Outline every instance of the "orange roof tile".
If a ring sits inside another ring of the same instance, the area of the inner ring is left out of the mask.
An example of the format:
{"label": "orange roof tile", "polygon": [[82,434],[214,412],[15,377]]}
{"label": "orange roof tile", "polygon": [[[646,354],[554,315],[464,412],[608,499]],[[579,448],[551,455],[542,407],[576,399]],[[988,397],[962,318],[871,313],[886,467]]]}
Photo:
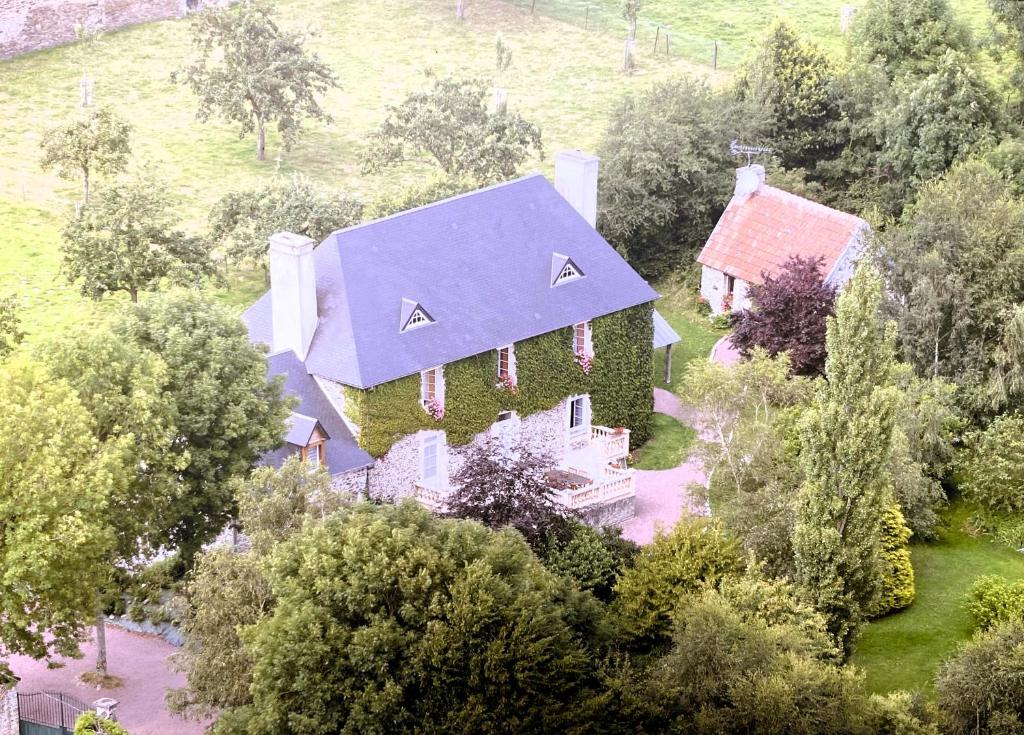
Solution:
{"label": "orange roof tile", "polygon": [[763,184],[754,194],[744,198],[733,197],[697,259],[699,263],[752,283],[762,284],[761,272],[776,273],[790,256],[800,256],[805,258],[824,257],[824,274],[828,274],[856,234],[868,225],[863,219]]}

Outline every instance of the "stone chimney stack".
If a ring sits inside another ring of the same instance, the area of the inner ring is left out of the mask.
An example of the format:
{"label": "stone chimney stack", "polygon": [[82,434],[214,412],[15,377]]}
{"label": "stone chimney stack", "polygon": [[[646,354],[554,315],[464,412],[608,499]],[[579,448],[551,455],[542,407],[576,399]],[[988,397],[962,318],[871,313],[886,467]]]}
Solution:
{"label": "stone chimney stack", "polygon": [[764,166],[757,164],[752,164],[745,167],[738,168],[736,171],[736,183],[734,196],[744,198],[749,196],[755,193],[764,185],[766,176]]}
{"label": "stone chimney stack", "polygon": [[584,218],[592,227],[596,227],[597,215],[597,196],[599,157],[578,150],[567,150],[555,154],[555,188]]}
{"label": "stone chimney stack", "polygon": [[272,352],[279,352],[292,349],[301,360],[305,358],[318,323],[318,314],[313,254],[315,243],[309,237],[287,232],[281,232],[269,236],[269,253],[273,339]]}

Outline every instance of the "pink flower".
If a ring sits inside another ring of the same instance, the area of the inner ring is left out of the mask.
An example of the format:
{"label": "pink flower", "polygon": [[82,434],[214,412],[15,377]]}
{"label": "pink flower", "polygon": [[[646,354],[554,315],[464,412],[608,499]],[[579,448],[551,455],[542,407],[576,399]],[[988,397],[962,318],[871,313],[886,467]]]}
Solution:
{"label": "pink flower", "polygon": [[425,402],[425,408],[430,416],[439,422],[445,417],[445,410],[443,404],[436,398],[432,398]]}
{"label": "pink flower", "polygon": [[516,380],[511,374],[507,374],[499,379],[499,387],[504,389],[514,395],[518,394],[518,388]]}
{"label": "pink flower", "polygon": [[584,374],[589,375],[592,368],[593,357],[581,351],[575,354],[575,359]]}

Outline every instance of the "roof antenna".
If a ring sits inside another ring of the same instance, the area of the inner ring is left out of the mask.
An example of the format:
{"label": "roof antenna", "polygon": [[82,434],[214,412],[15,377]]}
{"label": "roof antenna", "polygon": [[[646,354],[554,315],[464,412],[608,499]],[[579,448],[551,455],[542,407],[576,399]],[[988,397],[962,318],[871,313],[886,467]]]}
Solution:
{"label": "roof antenna", "polygon": [[739,141],[735,139],[730,142],[730,153],[733,155],[746,155],[748,168],[752,163],[752,159],[756,155],[772,153],[772,148],[743,145],[738,142]]}

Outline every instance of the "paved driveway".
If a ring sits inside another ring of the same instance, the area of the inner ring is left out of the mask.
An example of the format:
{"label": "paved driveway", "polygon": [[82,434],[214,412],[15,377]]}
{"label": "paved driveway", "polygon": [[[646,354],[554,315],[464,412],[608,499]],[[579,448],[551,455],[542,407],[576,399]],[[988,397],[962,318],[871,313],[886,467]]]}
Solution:
{"label": "paved driveway", "polygon": [[48,669],[44,663],[22,656],[13,656],[10,661],[11,669],[21,680],[17,687],[20,692],[59,691],[90,703],[101,697],[111,697],[120,701],[117,711],[118,719],[132,735],[200,735],[211,722],[186,721],[171,714],[164,705],[164,694],[167,689],[184,686],[184,677],[170,669],[167,659],[176,649],[158,637],[130,632],[108,625],[106,631],[109,671],[123,680],[123,686],[115,690],[100,689],[80,683],[77,678],[83,672],[92,670],[95,658],[95,646],[91,640],[82,645],[83,659],[58,659],[66,665],[57,669]]}

